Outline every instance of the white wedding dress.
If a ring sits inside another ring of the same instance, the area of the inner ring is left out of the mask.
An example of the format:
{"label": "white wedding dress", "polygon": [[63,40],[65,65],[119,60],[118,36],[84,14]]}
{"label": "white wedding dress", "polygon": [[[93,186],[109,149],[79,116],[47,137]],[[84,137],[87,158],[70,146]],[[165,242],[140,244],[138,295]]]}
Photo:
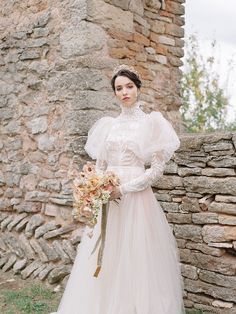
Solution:
{"label": "white wedding dress", "polygon": [[[160,112],[144,113],[137,102],[133,108],[126,108],[121,106],[122,112],[117,118],[105,117],[98,120],[89,131],[85,150],[96,162],[97,168],[102,169],[112,170],[120,177],[122,196],[119,202],[110,202],[107,221],[105,245],[101,270],[97,278],[93,276],[96,269],[98,249],[91,255],[101,231],[101,212],[92,238],[88,237],[89,227],[85,228],[81,242],[78,247],[78,252],[63,296],[56,314],[185,314],[182,297],[183,285],[180,269],[178,250],[174,236],[161,207],[152,192],[151,185],[162,176],[165,165],[179,146],[180,142],[173,128]],[[144,165],[148,163],[151,165],[146,171]]]}

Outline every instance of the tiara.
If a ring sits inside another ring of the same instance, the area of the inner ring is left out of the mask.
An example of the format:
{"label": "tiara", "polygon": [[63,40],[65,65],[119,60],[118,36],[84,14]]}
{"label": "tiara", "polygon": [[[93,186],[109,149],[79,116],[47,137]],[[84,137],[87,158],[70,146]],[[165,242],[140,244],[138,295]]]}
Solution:
{"label": "tiara", "polygon": [[134,73],[139,77],[140,77],[139,73],[134,69],[134,67],[126,65],[127,64],[122,64],[118,66],[114,69],[112,76],[113,78],[119,71],[123,70],[127,70]]}

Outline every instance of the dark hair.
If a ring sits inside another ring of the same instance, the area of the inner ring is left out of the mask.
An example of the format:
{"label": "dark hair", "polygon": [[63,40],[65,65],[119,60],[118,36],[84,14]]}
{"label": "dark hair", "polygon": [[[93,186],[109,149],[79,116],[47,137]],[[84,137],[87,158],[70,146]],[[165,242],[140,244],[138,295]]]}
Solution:
{"label": "dark hair", "polygon": [[111,85],[114,92],[115,92],[115,81],[118,76],[124,76],[130,79],[136,86],[139,90],[141,87],[142,83],[139,77],[133,72],[125,69],[121,69],[112,77],[111,81]]}

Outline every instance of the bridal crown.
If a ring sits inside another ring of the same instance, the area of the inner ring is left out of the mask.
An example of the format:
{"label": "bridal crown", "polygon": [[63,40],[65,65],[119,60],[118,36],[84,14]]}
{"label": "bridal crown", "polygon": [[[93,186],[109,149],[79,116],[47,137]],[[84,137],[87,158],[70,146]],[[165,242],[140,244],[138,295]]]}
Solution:
{"label": "bridal crown", "polygon": [[138,78],[140,78],[140,77],[139,73],[135,70],[133,66],[129,66],[125,64],[122,64],[118,66],[114,69],[112,76],[113,78],[119,71],[123,70],[127,70],[131,72],[132,72],[137,75]]}

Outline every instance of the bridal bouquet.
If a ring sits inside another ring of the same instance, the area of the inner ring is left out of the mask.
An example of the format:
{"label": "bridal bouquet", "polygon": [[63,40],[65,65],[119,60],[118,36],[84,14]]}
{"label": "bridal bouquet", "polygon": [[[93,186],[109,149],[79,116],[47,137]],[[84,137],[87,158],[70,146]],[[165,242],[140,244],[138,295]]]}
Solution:
{"label": "bridal bouquet", "polygon": [[119,178],[112,172],[97,172],[95,169],[95,165],[88,161],[83,167],[83,171],[79,173],[77,178],[73,182],[73,191],[74,201],[72,215],[74,219],[80,222],[84,223],[88,226],[93,228],[96,225],[99,212],[102,209],[103,205],[108,203],[111,193],[114,188],[119,185]]}

